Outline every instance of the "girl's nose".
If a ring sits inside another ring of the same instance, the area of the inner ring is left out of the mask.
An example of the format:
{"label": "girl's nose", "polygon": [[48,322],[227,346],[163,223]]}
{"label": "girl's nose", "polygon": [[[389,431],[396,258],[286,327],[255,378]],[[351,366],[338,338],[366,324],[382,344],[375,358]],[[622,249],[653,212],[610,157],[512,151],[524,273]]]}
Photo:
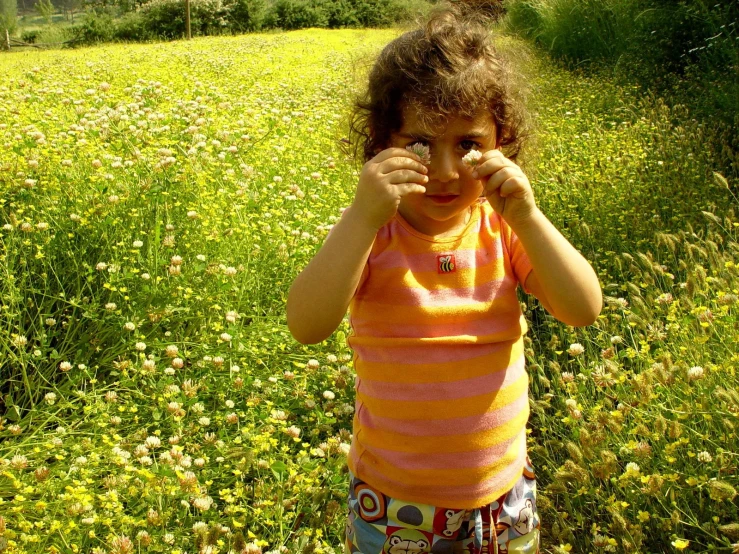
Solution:
{"label": "girl's nose", "polygon": [[432,151],[431,156],[430,172],[429,179],[436,180],[443,182],[451,181],[459,178],[458,167],[459,160],[453,153],[449,153],[437,150],[436,152]]}

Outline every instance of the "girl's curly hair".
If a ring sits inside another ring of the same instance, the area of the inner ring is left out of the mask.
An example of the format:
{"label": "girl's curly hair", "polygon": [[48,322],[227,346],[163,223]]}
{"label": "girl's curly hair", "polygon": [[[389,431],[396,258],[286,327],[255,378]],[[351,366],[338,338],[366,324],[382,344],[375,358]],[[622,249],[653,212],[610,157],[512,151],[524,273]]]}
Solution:
{"label": "girl's curly hair", "polygon": [[405,33],[385,46],[370,71],[368,88],[354,103],[350,116],[350,141],[355,157],[367,161],[389,145],[391,134],[401,129],[403,109],[409,105],[417,110],[420,123],[429,130],[436,128],[451,116],[472,118],[481,110],[489,110],[496,125],[498,143],[508,157],[514,160],[519,153],[524,132],[524,112],[515,95],[511,73],[493,47],[489,29],[486,25],[490,20],[476,11],[465,11],[456,6],[436,13],[420,28]]}

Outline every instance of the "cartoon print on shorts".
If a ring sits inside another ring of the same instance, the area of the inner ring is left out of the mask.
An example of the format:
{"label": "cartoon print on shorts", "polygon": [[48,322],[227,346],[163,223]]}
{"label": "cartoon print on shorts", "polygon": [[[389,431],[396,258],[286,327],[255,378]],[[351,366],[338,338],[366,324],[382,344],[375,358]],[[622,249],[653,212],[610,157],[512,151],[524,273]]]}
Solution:
{"label": "cartoon print on shorts", "polygon": [[528,463],[522,477],[505,497],[496,528],[498,534],[499,550],[501,554],[534,554],[538,552],[539,542],[539,529],[540,525],[536,511],[536,481],[527,477],[527,472],[533,476],[533,471]]}
{"label": "cartoon print on shorts", "polygon": [[458,510],[446,508],[436,508],[436,512],[434,516],[433,531],[435,534],[448,539],[453,539],[457,537],[462,526],[469,512],[468,510]]}
{"label": "cartoon print on shorts", "polygon": [[383,547],[383,554],[430,554],[431,545],[433,534],[423,532],[417,529],[406,529],[388,526],[386,532],[387,538]]}
{"label": "cartoon print on shorts", "polygon": [[517,523],[513,527],[521,536],[531,532],[534,527],[534,518],[533,503],[531,498],[526,498],[524,507],[521,510],[519,514]]}

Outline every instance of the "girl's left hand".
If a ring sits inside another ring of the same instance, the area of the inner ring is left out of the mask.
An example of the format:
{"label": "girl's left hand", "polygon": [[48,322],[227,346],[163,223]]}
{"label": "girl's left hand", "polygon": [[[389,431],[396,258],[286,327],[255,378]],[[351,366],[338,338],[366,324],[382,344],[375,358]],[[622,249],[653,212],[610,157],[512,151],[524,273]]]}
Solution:
{"label": "girl's left hand", "polygon": [[528,220],[537,210],[532,189],[528,179],[519,166],[504,156],[500,150],[495,149],[484,153],[472,173],[474,177],[482,180],[484,187],[483,193],[493,208],[508,224],[512,229]]}

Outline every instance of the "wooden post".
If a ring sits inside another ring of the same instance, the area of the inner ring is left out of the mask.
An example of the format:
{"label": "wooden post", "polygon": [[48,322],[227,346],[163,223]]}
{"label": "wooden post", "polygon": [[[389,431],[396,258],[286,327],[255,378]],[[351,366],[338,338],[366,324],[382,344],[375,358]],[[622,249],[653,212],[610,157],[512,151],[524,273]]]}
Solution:
{"label": "wooden post", "polygon": [[5,31],[5,37],[6,43],[5,45],[7,50],[10,51],[10,46],[11,48],[10,41],[9,32],[7,28]]}
{"label": "wooden post", "polygon": [[190,12],[190,0],[186,0],[186,35],[188,40],[191,39],[191,33]]}

